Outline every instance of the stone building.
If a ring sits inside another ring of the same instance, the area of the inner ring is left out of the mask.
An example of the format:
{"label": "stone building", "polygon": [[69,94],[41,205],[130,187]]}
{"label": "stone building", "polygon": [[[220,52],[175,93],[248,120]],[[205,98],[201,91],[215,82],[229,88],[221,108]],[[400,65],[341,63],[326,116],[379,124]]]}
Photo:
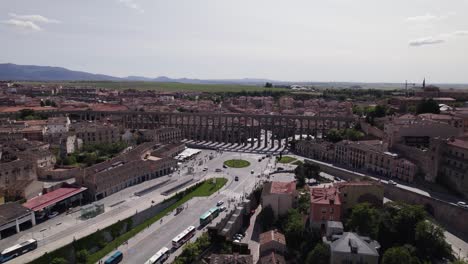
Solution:
{"label": "stone building", "polygon": [[152,142],[148,142],[140,145],[128,152],[108,161],[100,163],[85,169],[76,176],[77,183],[87,188],[90,196],[89,198],[93,200],[98,200],[110,195],[130,186],[152,179],[166,175],[172,172],[177,167],[177,161],[171,157],[166,155],[166,151],[161,151],[165,146]]}
{"label": "stone building", "polygon": [[276,218],[279,216],[286,214],[288,210],[292,208],[295,201],[296,195],[296,182],[291,182],[287,183],[283,182],[268,182],[264,184],[262,195],[262,208],[266,208],[269,205],[272,209]]}
{"label": "stone building", "polygon": [[103,123],[97,123],[91,122],[93,123],[83,123],[73,124],[72,128],[75,132],[77,137],[82,140],[84,145],[92,144],[111,143],[121,142],[121,130],[117,127],[111,124]]}
{"label": "stone building", "polygon": [[434,170],[439,182],[468,197],[468,141],[465,139],[447,138],[449,139],[435,138],[431,142],[429,150],[430,158],[435,167]]}
{"label": "stone building", "polygon": [[143,141],[152,141],[160,143],[168,143],[179,142],[183,139],[182,135],[182,131],[178,128],[170,127],[163,127],[165,128],[160,128],[152,130],[139,130],[139,132]]}
{"label": "stone building", "polygon": [[363,181],[361,182],[345,182],[335,183],[334,185],[339,191],[339,195],[341,203],[341,207],[342,213],[349,213],[353,206],[359,203],[367,202],[374,205],[378,207],[383,205],[384,189],[383,185],[380,183]]}
{"label": "stone building", "polygon": [[275,254],[285,255],[287,251],[286,240],[284,234],[283,234],[276,230],[271,230],[260,234],[260,242],[259,240],[260,246],[259,250],[260,252],[260,256],[264,256],[269,254],[272,252],[277,253]]}
{"label": "stone building", "polygon": [[66,133],[69,131],[70,125],[71,123],[69,118],[67,117],[50,117],[47,119],[46,132],[46,133],[51,134],[55,134]]}

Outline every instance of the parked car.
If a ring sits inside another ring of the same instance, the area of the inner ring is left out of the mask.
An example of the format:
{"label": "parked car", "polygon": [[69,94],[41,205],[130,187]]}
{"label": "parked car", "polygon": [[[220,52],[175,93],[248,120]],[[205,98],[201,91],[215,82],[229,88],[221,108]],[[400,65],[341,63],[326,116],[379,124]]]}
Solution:
{"label": "parked car", "polygon": [[251,174],[254,174],[254,170],[251,170]]}
{"label": "parked car", "polygon": [[235,176],[235,181],[238,181],[239,179],[239,177],[237,176]]}
{"label": "parked car", "polygon": [[223,165],[223,168],[227,168],[227,165]]}
{"label": "parked car", "polygon": [[56,211],[52,211],[54,212],[50,212],[48,215],[49,220],[50,219],[56,217],[59,213]]}
{"label": "parked car", "polygon": [[395,181],[391,180],[390,181],[389,179],[388,184],[393,185],[397,185],[397,183]]}
{"label": "parked car", "polygon": [[216,171],[214,172],[221,172],[223,170],[219,168],[218,168],[214,170]]}
{"label": "parked car", "polygon": [[228,208],[226,206],[222,206],[221,208],[220,206],[220,210],[221,212],[226,210]]}
{"label": "parked car", "polygon": [[203,171],[207,171],[208,169],[206,166],[203,170]]}
{"label": "parked car", "polygon": [[285,169],[283,167],[279,167],[278,166],[277,171],[283,171]]}
{"label": "parked car", "polygon": [[458,206],[465,208],[468,208],[468,207],[467,203],[462,201],[458,201],[457,203],[457,207]]}
{"label": "parked car", "polygon": [[216,205],[219,207],[220,206],[224,204],[225,203],[221,200],[222,201],[218,201]]}

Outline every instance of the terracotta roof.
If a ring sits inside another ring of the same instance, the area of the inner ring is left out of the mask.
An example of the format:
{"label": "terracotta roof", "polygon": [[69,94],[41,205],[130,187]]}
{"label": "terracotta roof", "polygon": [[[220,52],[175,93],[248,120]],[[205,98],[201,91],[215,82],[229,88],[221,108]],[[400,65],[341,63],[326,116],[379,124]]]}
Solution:
{"label": "terracotta roof", "polygon": [[311,188],[310,191],[311,199],[311,203],[320,204],[335,204],[340,205],[341,203],[339,196],[339,192],[338,188],[329,186],[330,187],[323,187]]}
{"label": "terracotta roof", "polygon": [[83,187],[79,188],[68,187],[64,188],[60,188],[51,192],[45,194],[31,199],[22,205],[28,208],[35,211],[39,211],[49,206],[51,206],[57,203],[75,195],[85,191],[87,189]]}
{"label": "terracotta roof", "polygon": [[267,255],[260,258],[259,263],[262,264],[286,264],[285,258],[281,255],[278,254],[274,252],[272,252]]}
{"label": "terracotta roof", "polygon": [[272,194],[291,194],[295,192],[296,188],[296,182],[271,182],[270,186],[266,186],[269,187],[269,193]]}
{"label": "terracotta roof", "polygon": [[276,241],[282,244],[286,245],[286,243],[285,236],[281,233],[276,230],[271,230],[260,234],[260,245],[268,243],[272,241]]}

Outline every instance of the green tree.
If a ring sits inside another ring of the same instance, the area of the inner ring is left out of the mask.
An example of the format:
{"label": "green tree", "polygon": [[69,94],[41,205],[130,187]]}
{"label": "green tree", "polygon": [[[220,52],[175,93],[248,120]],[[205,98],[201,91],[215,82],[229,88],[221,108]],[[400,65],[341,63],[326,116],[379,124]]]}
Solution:
{"label": "green tree", "polygon": [[362,139],[364,136],[365,135],[361,132],[355,129],[348,129],[344,130],[344,135],[343,137],[347,139],[352,141],[356,141]]}
{"label": "green tree", "polygon": [[310,206],[310,196],[309,192],[305,192],[305,193],[299,196],[298,203],[298,209],[300,213],[305,214],[309,214]]}
{"label": "green tree", "polygon": [[88,259],[90,255],[88,251],[85,249],[81,249],[83,250],[79,250],[76,254],[76,257],[77,263],[87,263]]}
{"label": "green tree", "polygon": [[328,246],[322,243],[318,243],[314,248],[307,256],[305,263],[308,264],[326,264],[330,263],[330,251]]}
{"label": "green tree", "polygon": [[348,220],[348,227],[353,230],[362,235],[376,237],[378,229],[379,221],[379,216],[378,212],[371,204],[367,203],[361,203],[354,206],[352,210],[351,214]]}
{"label": "green tree", "polygon": [[302,220],[302,216],[298,210],[296,209],[290,209],[288,212],[284,226],[285,235],[288,246],[294,249],[299,249],[300,246],[305,232],[305,227]]}
{"label": "green tree", "polygon": [[263,208],[260,214],[260,218],[262,225],[263,230],[266,231],[271,229],[275,220],[275,218],[273,210],[271,206],[267,206]]}
{"label": "green tree", "polygon": [[415,245],[419,254],[422,259],[424,257],[430,260],[447,258],[449,259],[453,258],[451,248],[451,246],[446,242],[444,234],[442,229],[426,220],[420,222],[416,225],[415,232]]}
{"label": "green tree", "polygon": [[327,132],[326,137],[326,139],[331,142],[336,143],[342,140],[343,140],[343,136],[341,132],[337,129],[331,129]]}
{"label": "green tree", "polygon": [[426,100],[426,99],[421,100],[417,106],[416,109],[416,113],[419,114],[427,113],[440,114],[440,110],[439,106],[437,102],[431,98],[431,99]]}
{"label": "green tree", "polygon": [[20,113],[20,114],[19,118],[23,120],[27,118],[25,117],[33,116],[35,115],[35,111],[31,109],[23,109],[19,111]]}
{"label": "green tree", "polygon": [[383,256],[382,260],[382,264],[396,264],[411,263],[412,261],[412,257],[409,252],[407,248],[403,247],[394,247],[386,250]]}
{"label": "green tree", "polygon": [[51,259],[53,260],[49,263],[52,264],[67,264],[69,263],[66,259],[57,257],[58,258]]}
{"label": "green tree", "polygon": [[267,88],[272,88],[273,86],[273,84],[269,82],[266,82],[264,87]]}

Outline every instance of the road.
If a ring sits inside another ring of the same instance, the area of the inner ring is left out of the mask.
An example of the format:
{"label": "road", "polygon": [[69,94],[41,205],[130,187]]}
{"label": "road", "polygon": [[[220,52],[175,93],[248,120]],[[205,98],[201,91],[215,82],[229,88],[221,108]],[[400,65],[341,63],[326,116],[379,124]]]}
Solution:
{"label": "road", "polygon": [[[143,263],[164,246],[170,248],[172,239],[186,228],[191,225],[199,228],[199,217],[205,212],[216,205],[217,202],[221,200],[229,207],[227,211],[222,213],[214,221],[219,221],[229,210],[234,208],[234,203],[227,203],[228,199],[234,198],[239,201],[245,192],[250,192],[259,180],[256,175],[265,168],[269,163],[273,164],[273,159],[268,159],[258,162],[260,155],[256,154],[244,154],[225,152],[218,157],[212,160],[208,160],[200,166],[210,168],[205,177],[218,177],[223,176],[229,179],[227,183],[219,192],[209,197],[200,197],[192,199],[186,204],[189,206],[176,216],[172,213],[164,218],[162,222],[155,223],[147,229],[128,241],[128,244],[124,245],[119,248],[124,254],[124,259],[123,263]],[[221,168],[225,160],[239,158],[247,160],[252,164],[249,167],[236,169],[232,168],[225,169],[221,172],[214,172],[215,169]],[[182,247],[172,254],[168,264],[177,255],[181,253]],[[195,240],[203,231],[199,230],[196,236],[191,240]],[[239,176],[239,181],[234,181],[234,176]],[[254,169],[254,175],[250,172]]]}
{"label": "road", "polygon": [[[222,164],[224,160],[236,157],[240,157],[244,158],[244,154],[224,152],[223,154],[217,153],[213,160],[209,160],[209,153],[216,153],[213,151],[203,150],[198,156],[198,160],[203,160],[201,165],[196,164],[193,160],[181,164],[180,172],[177,171],[168,176],[162,177],[133,186],[100,200],[105,205],[105,213],[88,220],[83,220],[79,218],[80,214],[79,208],[73,214],[61,214],[53,219],[51,219],[19,233],[4,239],[0,240],[0,250],[32,238],[38,239],[38,248],[35,250],[10,261],[9,263],[25,263],[41,256],[46,252],[50,252],[66,244],[70,244],[73,240],[86,236],[128,217],[151,206],[153,201],[157,204],[168,197],[159,194],[163,191],[190,177],[200,180],[205,177],[222,176],[214,172],[212,168],[222,168]],[[175,181],[168,185],[157,189],[140,197],[133,194],[136,192],[141,191],[158,183],[168,179]],[[246,184],[254,186],[256,179],[253,177],[248,177],[250,184]],[[193,174],[186,174],[188,167],[193,167],[195,170]],[[252,165],[259,168],[260,164],[256,164],[256,159],[252,157]],[[231,170],[236,173],[235,169],[229,169],[224,173],[229,177],[231,174]],[[210,170],[207,172],[202,171],[205,166],[209,166]]]}

